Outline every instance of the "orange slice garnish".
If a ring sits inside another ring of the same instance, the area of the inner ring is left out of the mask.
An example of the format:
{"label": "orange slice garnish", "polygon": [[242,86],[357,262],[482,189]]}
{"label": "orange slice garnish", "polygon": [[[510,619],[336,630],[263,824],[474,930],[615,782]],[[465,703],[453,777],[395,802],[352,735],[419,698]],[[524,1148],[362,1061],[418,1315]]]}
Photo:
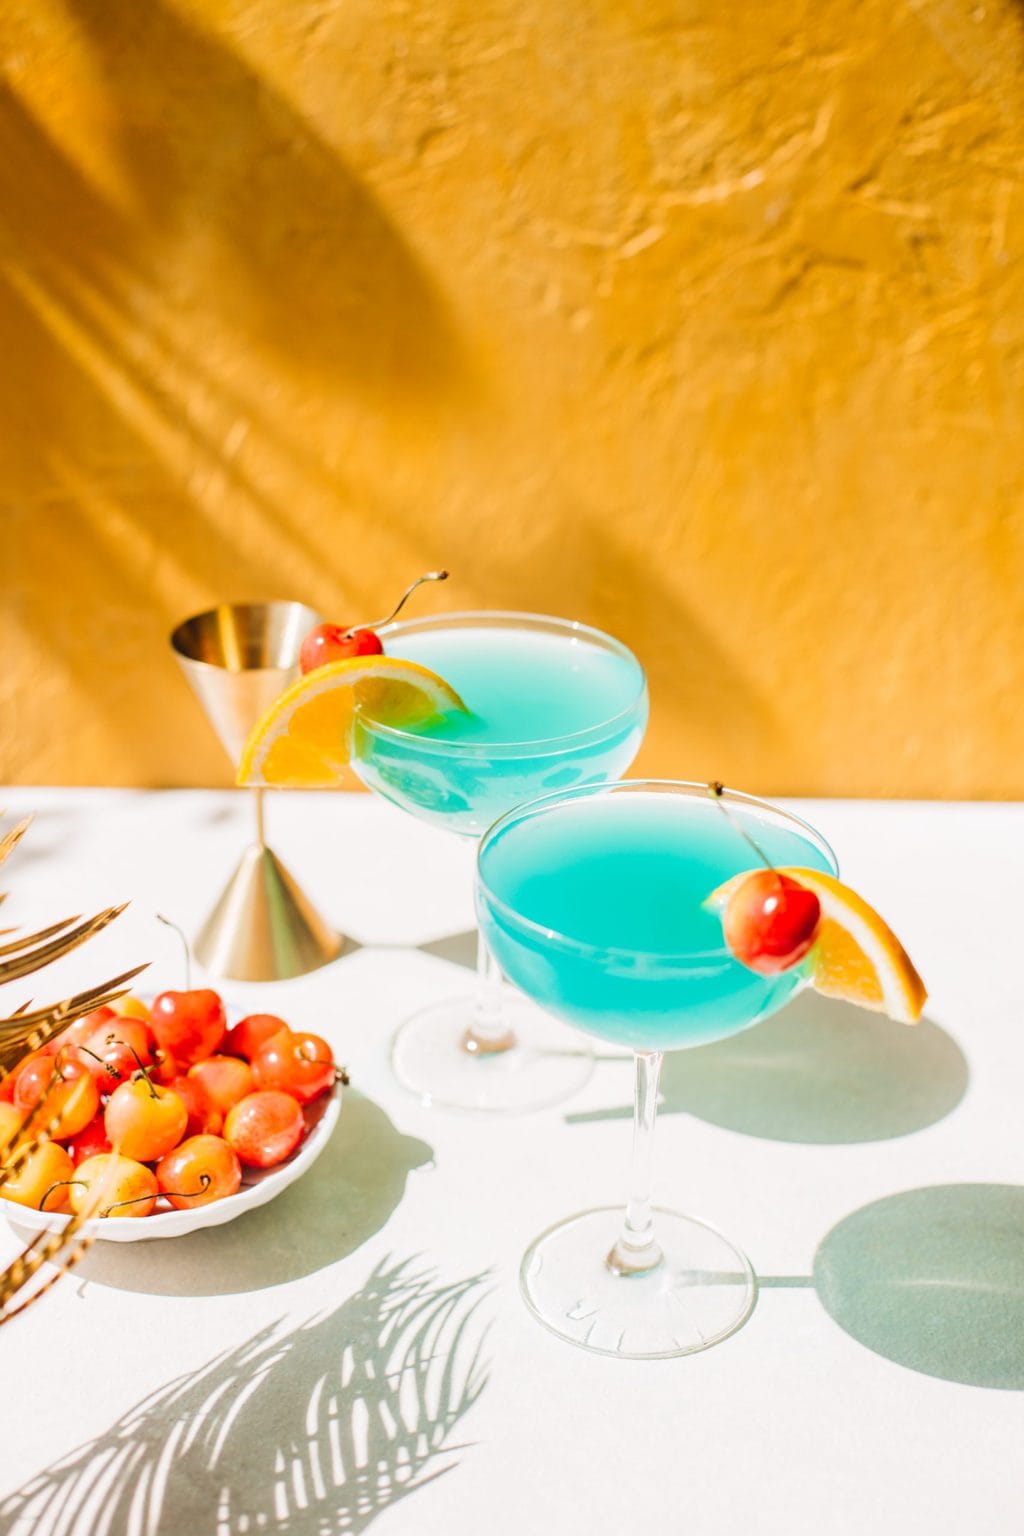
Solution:
{"label": "orange slice garnish", "polygon": [[357,711],[376,722],[410,729],[449,712],[466,710],[457,693],[440,676],[415,662],[384,655],[369,655],[337,661],[311,671],[286,690],[265,713],[246,740],[235,782],[250,787],[337,788],[350,761],[352,726]]}
{"label": "orange slice garnish", "polygon": [[[914,1023],[920,1018],[927,996],[925,986],[898,938],[875,909],[857,893],[830,874],[814,869],[784,866],[779,870],[817,895],[822,912],[814,944],[801,964],[817,992],[886,1014],[897,1022]],[[707,905],[723,906],[742,881],[755,871],[746,871],[725,883],[714,892]]]}

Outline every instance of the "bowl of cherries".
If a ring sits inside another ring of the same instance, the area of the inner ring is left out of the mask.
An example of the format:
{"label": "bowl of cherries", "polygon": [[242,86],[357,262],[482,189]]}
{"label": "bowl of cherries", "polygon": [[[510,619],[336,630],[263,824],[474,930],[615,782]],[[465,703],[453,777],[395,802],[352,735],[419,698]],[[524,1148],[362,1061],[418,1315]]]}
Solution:
{"label": "bowl of cherries", "polygon": [[75,1213],[94,1212],[88,1226],[95,1237],[118,1241],[171,1237],[226,1222],[270,1200],[304,1173],[324,1149],[340,1113],[342,1084],[347,1081],[326,1041],[268,1013],[251,1013],[230,1026],[220,994],[209,988],[162,992],[149,1003],[132,996],[81,1018],[22,1061],[0,1086],[0,1144],[30,1143],[47,1126],[52,1131],[0,1186],[11,1220],[34,1231],[61,1228]]}

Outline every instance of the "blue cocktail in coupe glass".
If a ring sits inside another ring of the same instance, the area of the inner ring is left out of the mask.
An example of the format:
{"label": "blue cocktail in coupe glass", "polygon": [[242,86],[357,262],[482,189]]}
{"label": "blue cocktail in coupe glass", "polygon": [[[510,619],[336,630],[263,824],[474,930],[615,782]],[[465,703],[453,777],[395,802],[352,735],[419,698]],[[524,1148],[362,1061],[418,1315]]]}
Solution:
{"label": "blue cocktail in coupe glass", "polygon": [[500,820],[483,838],[478,855],[477,910],[483,935],[506,976],[541,1007],[588,1035],[633,1051],[636,1065],[633,1165],[626,1208],[604,1207],[573,1216],[542,1235],[528,1251],[520,1271],[524,1296],[537,1317],[556,1334],[598,1353],[652,1359],[694,1352],[725,1337],[744,1321],[753,1305],[756,1284],[747,1258],[717,1231],[692,1217],[651,1206],[651,1155],[662,1053],[722,1039],[773,1013],[805,982],[801,967],[766,977],[738,962],[724,944],[721,916],[707,900],[725,881],[759,863],[748,836],[772,864],[837,870],[825,840],[799,819],[750,797],[725,791],[720,803],[703,784],[635,781],[568,791],[519,807]]}
{"label": "blue cocktail in coupe glass", "polygon": [[[355,771],[370,789],[422,820],[474,841],[500,816],[522,802],[554,790],[602,783],[619,778],[636,756],[646,724],[648,703],[644,672],[630,650],[611,637],[580,623],[537,615],[486,611],[452,614],[393,624],[380,632],[387,654],[410,659],[438,673],[460,694],[467,713],[448,714],[421,728],[399,729],[356,715],[351,757]],[[476,991],[423,1010],[401,1026],[391,1056],[397,1077],[426,1103],[494,1112],[527,1110],[560,1100],[580,1087],[592,1069],[591,1050],[571,1031],[501,984],[501,974],[480,942]]]}

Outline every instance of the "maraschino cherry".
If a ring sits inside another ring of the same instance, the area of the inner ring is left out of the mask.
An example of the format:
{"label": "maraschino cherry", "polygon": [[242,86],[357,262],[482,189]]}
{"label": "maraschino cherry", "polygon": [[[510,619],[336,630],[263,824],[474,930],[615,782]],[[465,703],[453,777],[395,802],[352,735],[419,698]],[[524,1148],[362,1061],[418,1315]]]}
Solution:
{"label": "maraschino cherry", "polygon": [[716,783],[708,786],[720,807],[765,865],[763,869],[752,871],[738,882],[726,901],[722,915],[724,937],[729,950],[746,967],[762,975],[776,975],[798,964],[809,952],[817,936],[821,914],[819,897],[795,879],[772,866],[756,843],[732,816],[722,799],[723,785]]}
{"label": "maraschino cherry", "polygon": [[807,954],[815,940],[820,919],[820,904],[817,896],[791,877],[773,869],[767,868],[750,874],[729,897],[723,913],[723,927],[726,945],[745,966],[763,975],[773,975],[792,968]]}
{"label": "maraschino cherry", "polygon": [[423,583],[447,580],[448,571],[427,572],[411,584],[390,614],[368,625],[349,627],[329,622],[315,626],[304,638],[300,652],[300,667],[303,675],[329,663],[361,656],[383,654],[383,646],[377,631],[395,618],[413,592]]}

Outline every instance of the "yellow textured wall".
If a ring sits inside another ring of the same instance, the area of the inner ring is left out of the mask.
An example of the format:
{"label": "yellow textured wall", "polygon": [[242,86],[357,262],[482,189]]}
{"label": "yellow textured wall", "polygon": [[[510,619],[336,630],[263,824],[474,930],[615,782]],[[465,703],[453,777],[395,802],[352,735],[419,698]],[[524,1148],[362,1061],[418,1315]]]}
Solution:
{"label": "yellow textured wall", "polygon": [[0,462],[3,778],[25,781],[176,783],[225,781],[226,767],[165,647],[171,622],[217,599],[294,594],[347,621],[373,616],[418,571],[444,562],[456,578],[425,606],[517,606],[577,615],[621,634],[651,671],[654,711],[642,767],[658,773],[721,778],[756,790],[961,796],[1024,794],[1024,200],[1024,12],[1010,0],[604,0],[0,0]]}

